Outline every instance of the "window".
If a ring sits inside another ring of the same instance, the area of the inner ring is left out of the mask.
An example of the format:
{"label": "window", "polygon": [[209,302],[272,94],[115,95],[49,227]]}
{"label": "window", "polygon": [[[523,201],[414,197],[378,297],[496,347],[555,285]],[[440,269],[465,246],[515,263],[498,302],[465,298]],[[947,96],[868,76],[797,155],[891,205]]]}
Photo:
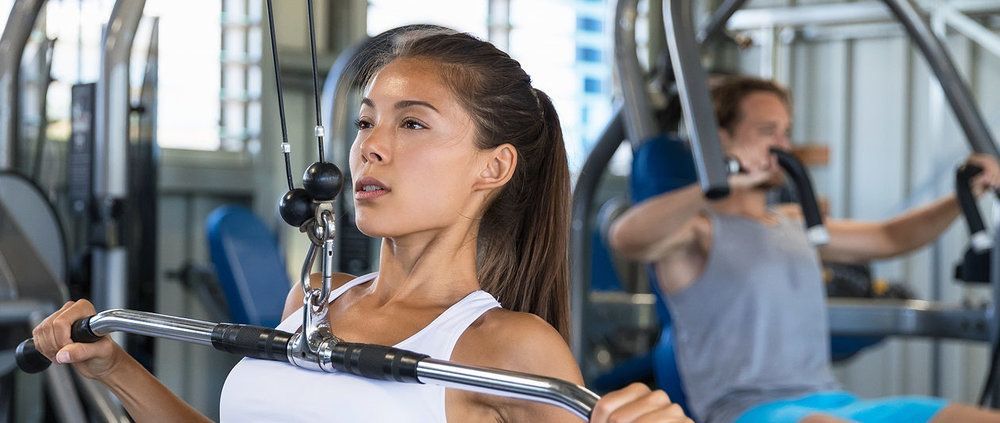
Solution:
{"label": "window", "polygon": [[584,32],[602,32],[603,28],[603,22],[597,18],[584,16],[577,18],[577,30]]}
{"label": "window", "polygon": [[602,55],[600,50],[590,47],[577,47],[577,60],[581,62],[588,62],[597,63],[601,62]]}
{"label": "window", "polygon": [[[157,140],[161,147],[206,150],[220,149],[219,125],[220,71],[220,29],[221,0],[209,0],[192,3],[167,0],[146,0],[144,16],[134,39],[131,75],[132,96],[136,98],[143,81],[153,17],[159,18],[158,61]],[[73,84],[95,82],[99,77],[100,68],[101,28],[109,20],[113,0],[98,0],[84,4],[77,2],[47,2],[45,12],[45,26],[48,38],[56,38],[51,72],[54,79],[48,90],[47,109],[50,139],[65,140],[69,137],[70,88]]]}
{"label": "window", "polygon": [[2,32],[2,29],[6,26],[6,22],[10,11],[13,5],[13,0],[0,0],[0,20],[0,32]]}
{"label": "window", "polygon": [[262,0],[223,0],[221,7],[221,58],[219,104],[221,148],[225,150],[239,150],[244,147],[251,153],[257,153],[260,148],[261,95],[262,79],[261,67],[262,47],[267,38],[262,39]]}
{"label": "window", "polygon": [[583,92],[590,94],[598,94],[602,93],[602,81],[598,79],[590,77],[586,77],[583,81]]}
{"label": "window", "polygon": [[487,16],[488,4],[487,0],[465,0],[461,1],[447,0],[423,0],[417,3],[404,0],[369,0],[367,25],[369,35],[376,35],[389,29],[409,24],[434,24],[469,33],[483,39],[487,39]]}
{"label": "window", "polygon": [[[175,148],[205,150],[243,150],[246,140],[222,143],[219,136],[220,116],[221,67],[222,33],[222,0],[203,0],[196,2],[180,2],[173,0],[146,0],[144,16],[159,16],[159,69],[157,141],[162,148]],[[138,58],[144,59],[144,53],[140,56],[133,55],[133,63]],[[227,6],[233,3],[247,3],[240,1],[227,1]],[[257,62],[248,59],[249,66]],[[137,37],[136,44],[145,39]]]}
{"label": "window", "polygon": [[[368,17],[368,33],[372,35],[404,24],[429,23],[442,25],[487,39],[489,24],[505,29],[497,32],[499,40],[490,40],[500,46],[507,45],[506,51],[521,64],[532,79],[533,85],[547,93],[552,99],[561,121],[571,169],[575,173],[581,167],[588,149],[607,122],[612,111],[610,93],[603,85],[611,76],[610,50],[612,40],[603,31],[610,9],[606,0],[478,0],[458,2],[441,0],[421,1],[421,7],[415,8],[407,0],[369,0]],[[581,80],[593,82],[581,84]]]}

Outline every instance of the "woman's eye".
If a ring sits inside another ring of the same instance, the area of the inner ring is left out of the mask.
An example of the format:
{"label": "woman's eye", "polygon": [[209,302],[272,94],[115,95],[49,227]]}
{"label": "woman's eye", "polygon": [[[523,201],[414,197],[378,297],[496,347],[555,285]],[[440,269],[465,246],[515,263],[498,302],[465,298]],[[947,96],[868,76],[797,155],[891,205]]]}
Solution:
{"label": "woman's eye", "polygon": [[408,129],[415,130],[426,129],[425,125],[415,120],[411,119],[405,119],[402,123],[402,127]]}
{"label": "woman's eye", "polygon": [[364,118],[360,118],[355,121],[355,125],[358,130],[370,129],[373,126],[371,122]]}

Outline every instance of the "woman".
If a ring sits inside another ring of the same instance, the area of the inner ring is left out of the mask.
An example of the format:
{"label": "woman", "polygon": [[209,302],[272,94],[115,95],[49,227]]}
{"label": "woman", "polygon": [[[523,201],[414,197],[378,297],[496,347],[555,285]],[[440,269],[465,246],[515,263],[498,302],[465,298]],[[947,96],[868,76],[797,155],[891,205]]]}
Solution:
{"label": "woman", "polygon": [[[560,124],[549,97],[535,88],[517,62],[490,44],[453,31],[426,29],[397,34],[371,61],[350,159],[358,226],[367,235],[383,238],[379,272],[357,278],[338,274],[329,309],[331,330],[343,340],[397,346],[466,364],[527,372],[582,383],[581,375],[566,344],[568,285],[567,257],[569,177]],[[232,370],[222,394],[221,417],[234,421],[308,419],[343,421],[578,421],[570,413],[552,406],[438,387],[398,384],[298,369],[282,363],[245,359]],[[67,304],[34,330],[37,348],[50,358],[73,365],[84,375],[104,382],[118,395],[131,415],[139,421],[173,419],[187,421],[205,418],[169,391],[107,337],[94,344],[74,344],[69,339],[70,322],[95,313],[90,303],[81,301]],[[595,410],[593,421],[689,421],[664,393],[637,384],[604,396]],[[292,287],[279,329],[293,331],[300,327],[301,288]]]}

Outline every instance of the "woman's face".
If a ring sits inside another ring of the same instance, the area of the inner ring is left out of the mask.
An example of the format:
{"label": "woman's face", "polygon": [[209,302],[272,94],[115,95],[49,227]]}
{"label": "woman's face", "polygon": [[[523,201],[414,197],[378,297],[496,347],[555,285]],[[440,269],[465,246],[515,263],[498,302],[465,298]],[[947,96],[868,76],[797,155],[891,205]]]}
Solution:
{"label": "woman's face", "polygon": [[358,121],[359,131],[351,149],[350,160],[357,225],[366,235],[378,237],[393,237],[445,228],[460,219],[476,218],[482,205],[474,193],[477,179],[484,164],[484,152],[475,146],[475,127],[471,118],[440,78],[441,69],[432,62],[418,59],[396,59],[380,70],[365,90]]}

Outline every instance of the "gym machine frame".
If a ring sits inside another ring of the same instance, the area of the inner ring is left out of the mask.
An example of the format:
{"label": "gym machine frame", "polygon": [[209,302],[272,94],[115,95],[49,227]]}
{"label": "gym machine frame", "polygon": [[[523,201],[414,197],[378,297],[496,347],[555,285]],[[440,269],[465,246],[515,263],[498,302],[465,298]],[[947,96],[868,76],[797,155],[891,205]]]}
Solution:
{"label": "gym machine frame", "polygon": [[[595,215],[591,209],[601,176],[623,140],[628,140],[635,147],[658,134],[635,51],[635,25],[637,0],[618,0],[615,12],[615,63],[624,98],[623,104],[616,110],[584,163],[573,192],[570,252],[571,256],[571,346],[586,375],[590,347],[582,329],[611,316],[615,328],[649,329],[655,325],[654,294],[591,292],[590,272],[587,266],[591,248],[589,232]],[[671,64],[682,103],[686,126],[689,131],[700,185],[708,197],[719,197],[727,192],[725,163],[717,137],[717,126],[708,94],[705,72],[701,65],[699,44],[711,41],[723,32],[729,19],[745,4],[747,0],[725,0],[695,36],[692,1],[666,0],[663,11]],[[865,336],[906,336],[996,342],[1000,329],[996,307],[1000,302],[1000,272],[994,271],[989,275],[994,299],[990,308],[972,308],[918,300],[876,300],[828,299],[828,316],[832,335]],[[943,46],[909,0],[882,0],[892,15],[898,19],[926,58],[974,151],[999,157],[997,148],[968,90]],[[1000,254],[993,248],[990,259],[992,268],[1000,270]],[[995,389],[990,399],[991,406],[1000,406],[1000,389]],[[1000,245],[1000,230],[989,234],[994,245]]]}
{"label": "gym machine frame", "polygon": [[[976,309],[915,300],[830,300],[828,310],[831,335],[887,336],[913,336],[998,342],[1000,327],[996,308],[1000,301],[1000,255],[995,247],[991,254],[990,283],[993,295],[992,306]],[[671,59],[682,101],[685,121],[691,132],[694,155],[702,187],[708,197],[712,196],[712,189],[724,189],[726,179],[717,179],[724,174],[723,164],[713,153],[718,148],[717,125],[709,100],[705,72],[700,63],[699,49],[693,36],[691,1],[666,0],[663,10]],[[884,4],[902,25],[911,39],[918,47],[938,81],[973,151],[999,158],[1000,153],[968,89],[943,45],[923,20],[911,0],[883,0]],[[714,15],[699,38],[708,39],[723,29],[729,17],[744,4],[745,0],[725,1]],[[1000,389],[993,389],[988,402],[991,407],[1000,406]],[[1000,243],[1000,231],[994,231],[993,245]],[[992,373],[997,363],[990,363]]]}
{"label": "gym machine frame", "polygon": [[[424,383],[557,405],[587,420],[600,397],[583,387],[557,379],[515,372],[462,365],[431,358],[424,354],[378,345],[344,342],[330,331],[327,312],[333,269],[335,223],[334,202],[342,187],[343,176],[336,165],[323,161],[323,129],[318,93],[316,97],[316,130],[321,160],[309,166],[303,177],[303,189],[293,187],[281,89],[280,67],[277,55],[271,1],[267,0],[267,8],[283,138],[281,146],[285,161],[289,190],[280,201],[279,210],[284,220],[306,234],[311,242],[300,275],[300,284],[303,291],[302,332],[290,333],[264,327],[202,321],[153,313],[121,309],[110,309],[72,323],[71,338],[76,342],[94,342],[116,331],[204,345],[243,356],[285,362],[309,370],[329,372],[347,372],[367,378],[408,383]],[[16,354],[18,366],[26,372],[41,372],[51,364],[35,347],[31,338],[19,345]],[[127,84],[127,71],[122,75],[120,63],[105,61],[104,80],[111,81],[100,90],[105,94],[117,94],[115,82]],[[115,176],[104,173],[96,183],[105,190],[111,203],[122,185]],[[309,26],[312,51],[314,91],[317,85],[315,42],[313,27],[312,1],[309,0]],[[319,255],[323,287],[311,288],[309,276]],[[110,32],[105,47],[115,50],[131,41],[111,37]],[[103,135],[118,135],[122,128],[104,123]],[[116,295],[109,293],[108,298],[113,304]]]}
{"label": "gym machine frame", "polygon": [[[15,170],[20,154],[18,150],[21,87],[22,60],[26,45],[46,0],[17,0],[12,6],[0,43],[0,175],[7,179],[22,180],[20,189],[34,189],[38,194],[28,197],[42,199],[37,206],[52,224],[37,223],[32,235],[44,237],[39,245],[16,238],[25,234],[19,232],[16,221],[13,229],[5,227],[0,236],[6,243],[5,256],[0,259],[16,265],[12,270],[30,270],[47,274],[44,278],[19,278],[26,274],[13,271],[13,286],[5,288],[15,293],[14,297],[0,300],[0,327],[34,326],[68,296],[65,286],[60,283],[52,285],[38,283],[43,280],[62,281],[67,277],[64,237],[56,213],[36,185]],[[81,422],[85,420],[85,408],[104,421],[124,421],[125,417],[114,404],[107,391],[92,380],[78,379],[79,384],[75,384],[71,368],[59,367],[45,374],[45,385],[49,392],[52,408],[61,422]],[[0,374],[6,374],[15,363],[15,352],[11,350],[0,351]],[[51,262],[44,263],[33,260],[36,248],[50,256]],[[37,176],[41,152],[37,150],[32,173]],[[20,195],[25,193],[0,189],[0,193],[23,199]],[[39,75],[40,79],[48,77],[47,68]],[[0,212],[0,219],[9,218],[4,213],[11,210]]]}

